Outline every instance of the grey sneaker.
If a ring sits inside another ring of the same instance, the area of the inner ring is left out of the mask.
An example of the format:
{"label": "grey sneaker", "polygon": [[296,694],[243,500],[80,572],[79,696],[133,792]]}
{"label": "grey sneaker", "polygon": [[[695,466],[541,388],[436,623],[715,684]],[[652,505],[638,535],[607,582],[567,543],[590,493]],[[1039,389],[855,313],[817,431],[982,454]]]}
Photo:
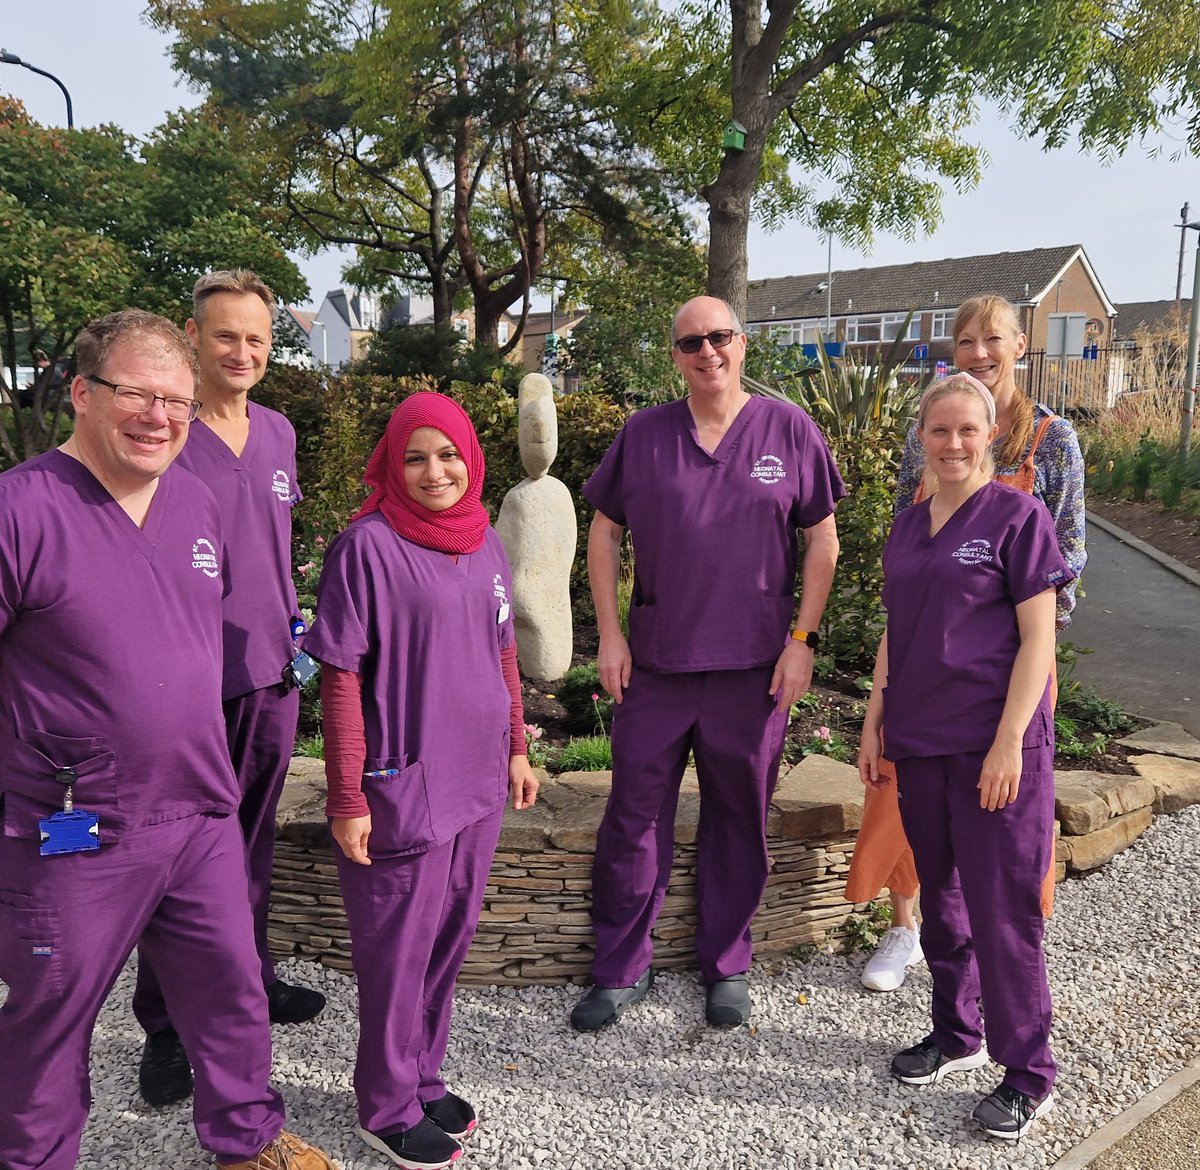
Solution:
{"label": "grey sneaker", "polygon": [[1002,1084],[980,1103],[971,1114],[990,1137],[1014,1142],[1024,1135],[1036,1120],[1050,1111],[1054,1104],[1053,1094],[1049,1093],[1039,1101],[1008,1085]]}
{"label": "grey sneaker", "polygon": [[980,1068],[989,1061],[989,1056],[984,1044],[975,1052],[956,1058],[948,1058],[937,1045],[927,1038],[919,1043],[896,1054],[891,1063],[891,1074],[903,1083],[919,1085],[935,1084],[949,1073]]}
{"label": "grey sneaker", "polygon": [[578,1031],[595,1032],[614,1023],[628,1006],[638,1002],[645,997],[653,983],[653,971],[649,968],[632,986],[619,988],[592,987],[574,1008],[570,1018],[571,1025]]}
{"label": "grey sneaker", "polygon": [[747,1022],[751,1014],[752,1006],[746,974],[741,973],[708,985],[706,992],[706,1020],[712,1027],[735,1027]]}

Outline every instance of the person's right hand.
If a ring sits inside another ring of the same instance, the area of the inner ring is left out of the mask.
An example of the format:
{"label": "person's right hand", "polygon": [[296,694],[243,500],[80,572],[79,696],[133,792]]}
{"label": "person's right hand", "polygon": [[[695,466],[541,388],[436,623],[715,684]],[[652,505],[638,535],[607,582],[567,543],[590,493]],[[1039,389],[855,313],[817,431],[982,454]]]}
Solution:
{"label": "person's right hand", "polygon": [[623,635],[615,634],[600,639],[597,661],[599,679],[606,692],[619,704],[622,702],[624,689],[628,687],[631,675],[632,659],[627,639]]}
{"label": "person's right hand", "polygon": [[882,744],[878,731],[873,732],[864,727],[861,736],[857,762],[860,778],[865,785],[879,788],[890,782],[890,777],[880,773],[879,762],[882,755]]}
{"label": "person's right hand", "polygon": [[345,856],[354,863],[370,866],[372,862],[367,853],[367,843],[371,830],[371,818],[369,814],[361,817],[341,818],[333,817],[331,827],[332,835]]}

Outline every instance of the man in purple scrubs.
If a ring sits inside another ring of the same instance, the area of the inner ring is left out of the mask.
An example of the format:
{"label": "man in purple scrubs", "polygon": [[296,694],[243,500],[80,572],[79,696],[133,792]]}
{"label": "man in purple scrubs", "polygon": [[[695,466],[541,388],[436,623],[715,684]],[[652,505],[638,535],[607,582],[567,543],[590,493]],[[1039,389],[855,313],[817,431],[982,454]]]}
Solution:
{"label": "man in purple scrubs", "polygon": [[172,466],[197,409],[195,356],[183,333],[160,316],[130,309],[98,320],[80,333],[70,391],[77,426],[65,444],[0,476],[0,977],[9,987],[0,1016],[0,1161],[5,1170],[72,1170],[91,1102],[87,1052],[99,1010],[138,940],[159,971],[171,1016],[194,1059],[196,1136],[220,1165],[245,1170],[332,1170],[325,1155],[283,1131],[283,1102],[269,1085],[271,1051],[266,999],[255,959],[242,836],[234,816],[240,797],[226,746],[220,699],[224,544],[218,507],[210,491],[189,472]]}
{"label": "man in purple scrubs", "polygon": [[[838,547],[833,509],[845,490],[826,443],[806,413],[790,404],[746,394],[739,379],[747,341],[729,305],[712,297],[697,297],[678,310],[672,329],[673,357],[689,388],[687,398],[640,411],[629,420],[584,489],[596,512],[589,536],[589,570],[600,638],[598,664],[601,682],[614,699],[612,792],[598,834],[593,876],[594,986],[571,1013],[574,1028],[593,1032],[613,1022],[628,1005],[643,998],[651,984],[651,931],[670,877],[677,793],[689,753],[694,752],[701,793],[698,851],[696,952],[706,991],[706,1018],[713,1026],[735,1026],[749,1019],[750,925],[760,902],[768,870],[765,822],[778,771],[790,707],[810,685],[819,622],[831,587]],[[636,567],[628,642],[621,632],[615,596],[624,528],[632,534]],[[798,563],[801,583],[800,611],[789,638]]]}
{"label": "man in purple scrubs", "polygon": [[[193,314],[185,327],[200,359],[203,405],[179,461],[207,484],[217,499],[229,554],[229,588],[224,607],[224,675],[222,689],[228,745],[241,791],[239,815],[246,844],[257,953],[272,1023],[300,1023],[314,1018],[326,1004],[322,993],[278,980],[269,950],[267,931],[277,807],[293,748],[299,711],[299,691],[289,676],[289,664],[296,653],[291,626],[299,615],[291,572],[291,509],[301,496],[296,480],[294,429],[284,416],[248,400],[249,391],[263,379],[271,346],[275,299],[259,276],[244,270],[219,271],[200,278],[193,291]],[[152,962],[142,953],[133,1010],[147,1034],[139,1070],[141,1096],[153,1106],[185,1099],[193,1087],[188,1057],[167,1012]]]}

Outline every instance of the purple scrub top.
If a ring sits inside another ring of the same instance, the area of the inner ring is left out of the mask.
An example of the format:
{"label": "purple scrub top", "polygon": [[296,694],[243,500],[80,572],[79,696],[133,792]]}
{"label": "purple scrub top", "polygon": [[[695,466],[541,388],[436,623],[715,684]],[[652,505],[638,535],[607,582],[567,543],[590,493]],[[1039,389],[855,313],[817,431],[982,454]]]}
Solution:
{"label": "purple scrub top", "polygon": [[364,778],[363,789],[372,813],[371,856],[384,856],[418,852],[447,843],[462,829],[497,811],[507,796],[511,698],[503,677],[499,652],[514,642],[510,568],[498,537],[490,527],[480,550],[456,558],[412,543],[397,534],[378,511],[354,522],[329,545],[319,584],[317,615],[304,647],[319,660],[361,675],[368,773],[392,770],[397,774]]}
{"label": "purple scrub top", "polygon": [[218,502],[227,547],[233,552],[228,564],[229,590],[224,609],[224,676],[222,697],[227,700],[280,682],[294,652],[289,620],[299,613],[291,570],[291,509],[302,497],[296,478],[296,439],[294,429],[282,414],[249,401],[249,435],[241,456],[235,454],[218,434],[199,419],[191,424],[188,439],[176,462],[206,482]]}
{"label": "purple scrub top", "polygon": [[686,398],[639,411],[630,418],[583,489],[587,499],[601,514],[630,530],[636,554],[635,588],[629,616],[631,653],[638,667],[664,673],[752,668],[776,662],[785,643],[794,609],[800,530],[813,527],[829,516],[846,491],[827,445],[811,418],[794,404],[753,396],[741,411],[713,454],[702,448]]}
{"label": "purple scrub top", "polygon": [[99,814],[101,842],[113,842],[123,830],[207,812],[233,813],[240,797],[228,754],[221,703],[222,536],[217,506],[209,490],[189,472],[172,466],[160,479],[143,528],[139,528],[79,461],[53,450],[0,475],[0,778],[4,836],[37,839],[38,819],[62,808],[64,790],[54,777],[58,767],[76,767],[75,807]]}
{"label": "purple scrub top", "polygon": [[[897,515],[883,555],[885,579],[882,597],[888,612],[888,684],[884,692],[884,735],[889,759],[986,751],[991,747],[1002,713],[1020,640],[1015,606],[1049,588],[1060,589],[1073,578],[1059,551],[1053,523],[1044,505],[1025,492],[991,481],[961,506],[936,535],[930,537],[930,500],[912,506]],[[1049,677],[1043,698],[1024,735],[1023,747],[1043,747],[1054,739]]]}

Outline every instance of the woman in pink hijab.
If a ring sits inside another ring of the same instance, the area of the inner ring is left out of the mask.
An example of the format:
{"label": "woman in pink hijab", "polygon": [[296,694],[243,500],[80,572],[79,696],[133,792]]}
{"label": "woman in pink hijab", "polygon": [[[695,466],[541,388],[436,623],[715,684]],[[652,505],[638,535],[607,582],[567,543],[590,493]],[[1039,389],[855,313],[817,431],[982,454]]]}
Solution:
{"label": "woman in pink hijab", "polygon": [[456,1160],[476,1122],[473,1106],[447,1089],[439,1074],[447,1046],[454,985],[476,928],[507,796],[518,811],[535,803],[538,782],[528,762],[514,637],[509,564],[481,502],[485,461],[473,426],[461,406],[440,394],[418,393],[395,410],[363,476],[373,492],[345,531],[330,544],[320,580],[317,617],[304,648],[322,662],[322,696],[330,820],[358,982],[360,1030],[355,1078],[360,1134],[371,1147],[411,1170],[437,1170]]}

